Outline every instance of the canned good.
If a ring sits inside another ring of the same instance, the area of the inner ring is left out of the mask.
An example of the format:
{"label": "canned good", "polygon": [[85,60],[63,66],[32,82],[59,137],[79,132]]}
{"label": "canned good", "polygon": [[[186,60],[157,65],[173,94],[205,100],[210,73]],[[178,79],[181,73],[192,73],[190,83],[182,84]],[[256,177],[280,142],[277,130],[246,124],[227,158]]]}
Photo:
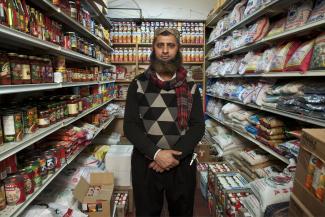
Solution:
{"label": "canned good", "polygon": [[8,54],[2,53],[0,55],[0,85],[10,85],[11,83],[11,77],[10,64],[9,59],[7,55]]}
{"label": "canned good", "polygon": [[42,111],[38,111],[38,125],[40,128],[44,128],[49,126],[50,124],[50,118],[49,111],[47,110],[40,110]]}
{"label": "canned good", "polygon": [[46,168],[48,172],[48,174],[54,174],[55,172],[56,164],[55,160],[55,156],[53,152],[51,151],[47,151],[43,154],[45,155],[46,164]]}
{"label": "canned good", "polygon": [[40,164],[38,159],[35,160],[27,161],[25,165],[26,165],[26,166],[31,168],[33,172],[33,181],[35,185],[35,187],[40,187],[42,184],[41,169]]}
{"label": "canned good", "polygon": [[61,164],[60,153],[58,150],[59,149],[53,148],[52,149],[48,150],[52,152],[55,160],[55,168],[61,168]]}
{"label": "canned good", "polygon": [[16,205],[23,203],[26,199],[26,196],[24,188],[24,178],[20,175],[14,175],[5,179],[5,184],[4,184],[6,199],[7,203],[9,206]]}
{"label": "canned good", "polygon": [[41,156],[35,156],[35,157],[31,159],[34,161],[38,161],[40,168],[40,175],[42,180],[43,180],[47,177],[48,173],[46,165],[46,161],[45,157]]}
{"label": "canned good", "polygon": [[6,208],[6,201],[5,192],[4,183],[2,180],[0,183],[0,210],[2,210]]}
{"label": "canned good", "polygon": [[29,166],[19,171],[20,175],[24,178],[24,187],[26,195],[32,194],[34,192],[35,186],[33,174],[33,171],[31,167]]}
{"label": "canned good", "polygon": [[77,44],[77,37],[75,32],[68,32],[65,34],[69,37],[70,41],[70,46],[72,50],[76,50],[78,49]]}
{"label": "canned good", "polygon": [[31,107],[30,106],[22,108],[23,114],[23,119],[24,133],[27,134],[31,134],[35,132],[36,132],[37,128],[37,120],[35,120],[35,114],[37,114],[37,108],[35,107]]}

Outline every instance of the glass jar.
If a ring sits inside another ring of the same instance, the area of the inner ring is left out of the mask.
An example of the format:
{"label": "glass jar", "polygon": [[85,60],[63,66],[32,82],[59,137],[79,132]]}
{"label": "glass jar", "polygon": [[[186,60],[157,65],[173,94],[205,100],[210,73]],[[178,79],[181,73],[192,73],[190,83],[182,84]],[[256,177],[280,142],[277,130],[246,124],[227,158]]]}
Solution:
{"label": "glass jar", "polygon": [[76,2],[74,0],[70,0],[72,1],[69,1],[70,11],[70,17],[76,20],[77,18],[77,13]]}
{"label": "glass jar", "polygon": [[79,113],[79,100],[76,96],[72,96],[68,99],[67,103],[68,111],[68,116],[70,117],[74,117],[78,115]]}
{"label": "glass jar", "polygon": [[48,104],[47,107],[49,112],[49,116],[50,124],[53,124],[57,122],[56,115],[56,110],[54,104],[53,106],[53,102],[52,104]]}
{"label": "glass jar", "polygon": [[23,131],[22,114],[21,112],[20,112],[12,110],[5,112],[2,117],[2,123],[4,128],[3,131],[4,142],[17,142],[22,141],[24,133]]}
{"label": "glass jar", "polygon": [[61,0],[52,0],[52,3],[57,6],[59,6],[61,4]]}
{"label": "glass jar", "polygon": [[48,109],[45,109],[38,111],[38,126],[41,128],[45,128],[49,126],[50,125],[50,121],[49,117],[50,119],[49,111]]}
{"label": "glass jar", "polygon": [[41,74],[41,69],[40,62],[37,57],[33,56],[30,56],[29,58],[30,62],[31,78],[31,82],[32,84],[36,84],[41,83],[42,79]]}
{"label": "glass jar", "polygon": [[0,118],[0,145],[3,145],[4,140],[3,137],[2,122],[2,121]]}
{"label": "glass jar", "polygon": [[53,83],[54,81],[54,74],[53,69],[52,62],[49,58],[45,58],[43,59],[45,67],[45,72],[47,79],[47,83]]}
{"label": "glass jar", "polygon": [[78,49],[77,37],[75,32],[68,32],[66,33],[70,40],[70,46],[72,50],[77,51]]}
{"label": "glass jar", "polygon": [[22,109],[23,115],[23,119],[24,133],[27,134],[31,134],[35,132],[36,132],[37,128],[37,121],[35,119],[35,114],[37,114],[37,108],[32,106],[27,106],[23,108]]}
{"label": "glass jar", "polygon": [[40,74],[42,83],[47,83],[47,77],[46,70],[46,66],[42,58],[37,57],[36,59],[39,63],[40,70]]}
{"label": "glass jar", "polygon": [[11,83],[11,79],[10,64],[9,59],[7,55],[8,54],[2,53],[0,55],[0,85],[10,85]]}
{"label": "glass jar", "polygon": [[23,84],[29,84],[31,83],[31,79],[30,66],[29,60],[27,55],[20,55],[17,57],[21,59],[20,60],[22,67],[22,78]]}
{"label": "glass jar", "polygon": [[10,61],[10,66],[11,74],[12,84],[21,84],[23,83],[22,74],[22,64],[19,58],[18,59],[18,54],[14,53],[8,53],[8,54]]}

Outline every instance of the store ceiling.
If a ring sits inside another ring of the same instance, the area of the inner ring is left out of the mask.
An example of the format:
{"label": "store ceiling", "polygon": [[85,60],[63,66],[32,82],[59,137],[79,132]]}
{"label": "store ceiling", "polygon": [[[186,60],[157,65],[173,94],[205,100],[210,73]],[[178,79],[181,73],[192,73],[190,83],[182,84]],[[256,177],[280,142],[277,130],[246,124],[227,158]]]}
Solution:
{"label": "store ceiling", "polygon": [[[217,0],[106,0],[108,8],[130,8],[137,9],[142,8],[143,18],[168,19],[175,19],[198,20],[205,20],[209,12],[213,7],[216,1]],[[140,13],[136,10],[121,10],[113,9],[108,11],[109,17],[114,18],[140,18]]]}

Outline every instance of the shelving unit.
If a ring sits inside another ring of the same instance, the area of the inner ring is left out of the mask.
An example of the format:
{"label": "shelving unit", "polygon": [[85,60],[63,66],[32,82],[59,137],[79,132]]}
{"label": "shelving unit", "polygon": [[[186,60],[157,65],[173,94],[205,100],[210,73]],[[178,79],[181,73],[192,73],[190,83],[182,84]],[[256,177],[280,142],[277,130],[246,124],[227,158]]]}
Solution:
{"label": "shelving unit", "polygon": [[82,86],[94,85],[103,84],[114,83],[115,81],[113,80],[111,81],[99,81],[81,82],[77,82],[57,83],[49,83],[35,84],[15,85],[0,85],[0,95],[17,93],[24,92],[39,91],[56,89],[69,87]]}
{"label": "shelving unit", "polygon": [[289,160],[286,158],[280,155],[262,143],[256,140],[254,137],[247,133],[243,132],[242,132],[231,125],[224,122],[216,118],[211,114],[207,112],[206,111],[206,115],[207,115],[216,121],[220,124],[227,127],[237,134],[250,141],[256,145],[272,155],[273,156],[287,164],[289,164]]}
{"label": "shelving unit", "polygon": [[321,70],[315,70],[311,71],[308,71],[304,73],[300,72],[281,72],[275,73],[277,72],[271,73],[253,74],[248,74],[239,75],[237,74],[233,75],[229,75],[219,76],[221,75],[215,76],[209,76],[209,78],[240,78],[259,77],[263,77],[270,78],[275,77],[273,78],[290,77],[320,77],[325,75],[325,71]]}
{"label": "shelving unit", "polygon": [[[63,169],[73,162],[73,160],[88,146],[85,146],[80,148],[77,152],[68,159],[66,164],[62,165],[58,170],[56,170],[54,174],[48,176],[43,182],[42,186],[39,188],[35,189],[34,193],[28,196],[25,202],[19,205],[13,206],[7,206],[4,210],[0,211],[0,217],[9,217],[7,216],[14,217],[18,217],[28,206],[45,188],[60,174]],[[94,138],[104,129],[115,119],[115,117],[111,117],[111,118],[101,125],[102,126],[98,129],[93,138]]]}
{"label": "shelving unit", "polygon": [[6,143],[0,147],[0,161],[1,161],[14,154],[33,144],[51,134],[62,128],[67,126],[75,122],[85,116],[102,107],[106,105],[114,99],[112,99],[100,105],[83,112],[76,117],[70,118],[65,119],[61,121],[46,128],[42,128],[40,129],[36,132],[32,134],[25,136],[23,140],[19,142],[16,142]]}

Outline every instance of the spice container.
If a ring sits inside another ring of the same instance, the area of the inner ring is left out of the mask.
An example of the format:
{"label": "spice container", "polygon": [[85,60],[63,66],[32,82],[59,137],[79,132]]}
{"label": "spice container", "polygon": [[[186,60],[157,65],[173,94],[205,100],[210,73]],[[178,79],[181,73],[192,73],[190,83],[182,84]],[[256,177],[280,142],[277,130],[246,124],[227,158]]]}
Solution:
{"label": "spice container", "polygon": [[32,84],[36,84],[41,83],[42,79],[41,74],[41,69],[40,62],[37,57],[33,56],[30,56],[29,58],[30,62],[31,78],[31,82]]}
{"label": "spice container", "polygon": [[0,85],[10,85],[11,83],[11,79],[10,64],[9,59],[7,55],[8,54],[2,53],[0,55]]}
{"label": "spice container", "polygon": [[25,190],[24,189],[24,178],[20,175],[14,175],[5,179],[5,191],[7,204],[10,206],[15,205],[21,204],[21,203],[25,202],[26,198]]}
{"label": "spice container", "polygon": [[20,112],[14,111],[7,111],[2,117],[2,121],[4,129],[3,130],[4,138],[4,142],[18,142],[22,140],[23,138],[23,132],[22,115]]}
{"label": "spice container", "polygon": [[27,167],[19,171],[19,173],[24,179],[24,184],[25,194],[28,195],[33,193],[35,188],[35,186],[33,178],[33,171],[31,167]]}

